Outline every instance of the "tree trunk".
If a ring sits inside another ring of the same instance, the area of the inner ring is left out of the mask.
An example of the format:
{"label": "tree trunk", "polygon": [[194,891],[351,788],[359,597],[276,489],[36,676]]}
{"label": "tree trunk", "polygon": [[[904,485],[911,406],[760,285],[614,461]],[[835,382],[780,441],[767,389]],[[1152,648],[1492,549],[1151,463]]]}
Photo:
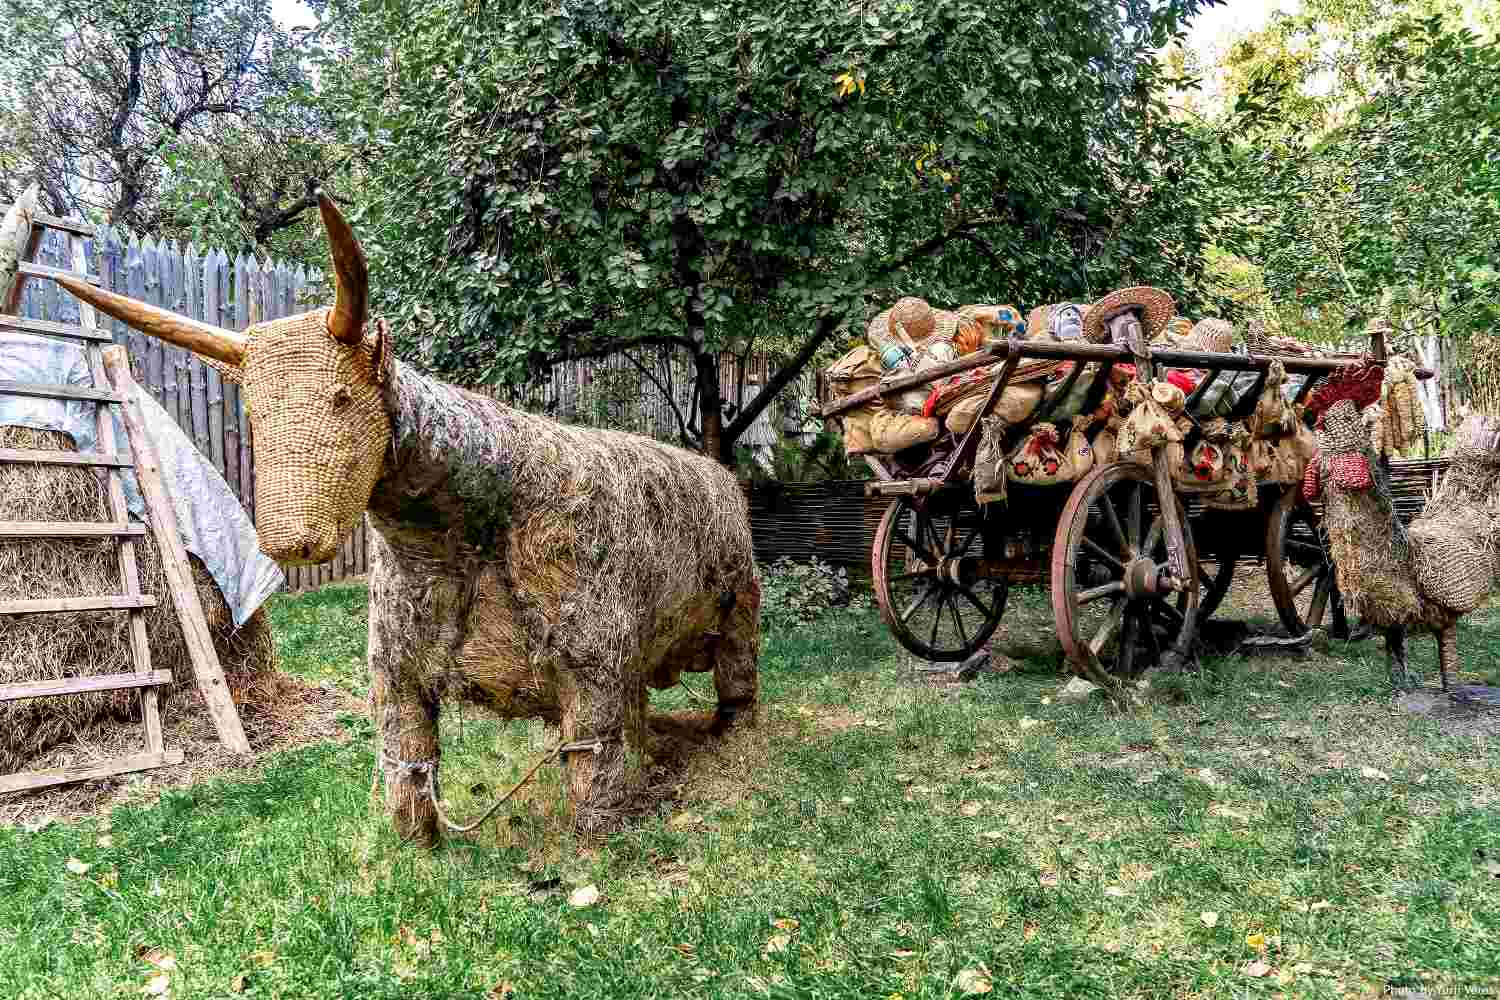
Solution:
{"label": "tree trunk", "polygon": [[724,429],[718,359],[712,355],[704,352],[696,352],[694,360],[699,391],[698,396],[702,453],[728,466],[733,467],[733,438],[726,437]]}

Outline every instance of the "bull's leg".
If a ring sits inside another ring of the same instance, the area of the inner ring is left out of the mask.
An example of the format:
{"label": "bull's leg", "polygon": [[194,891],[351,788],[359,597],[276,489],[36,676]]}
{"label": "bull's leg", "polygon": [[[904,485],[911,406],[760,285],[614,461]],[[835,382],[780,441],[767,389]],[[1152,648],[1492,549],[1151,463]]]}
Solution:
{"label": "bull's leg", "polygon": [[432,847],[438,839],[436,810],[428,790],[439,757],[438,700],[446,670],[452,663],[461,617],[466,607],[463,582],[405,572],[379,544],[372,573],[368,642],[377,748],[384,778],[386,809],[401,839]]}
{"label": "bull's leg", "polygon": [[1438,658],[1442,690],[1449,691],[1449,670],[1457,671],[1458,661],[1456,641],[1456,623],[1450,623],[1438,631],[1437,635],[1438,645]]}
{"label": "bull's leg", "polygon": [[715,655],[713,670],[717,701],[711,732],[716,735],[722,734],[742,715],[753,712],[758,693],[758,663],[760,647],[759,611],[760,607],[760,590],[758,581],[752,577],[739,591],[727,591],[720,600],[728,614]]}
{"label": "bull's leg", "polygon": [[438,840],[437,814],[428,790],[429,769],[436,767],[439,755],[438,706],[436,700],[425,696],[419,686],[385,669],[376,668],[372,673],[377,709],[377,739],[384,781],[386,807],[396,833],[403,839],[425,847],[435,846]]}
{"label": "bull's leg", "polygon": [[[644,784],[645,753],[644,710],[646,702],[637,671],[625,670],[623,682],[579,670],[559,670],[558,685],[562,711],[561,736],[564,746],[580,744],[562,754],[566,786],[573,809],[575,827],[582,833],[606,832],[618,826]],[[597,747],[583,747],[597,741]]]}

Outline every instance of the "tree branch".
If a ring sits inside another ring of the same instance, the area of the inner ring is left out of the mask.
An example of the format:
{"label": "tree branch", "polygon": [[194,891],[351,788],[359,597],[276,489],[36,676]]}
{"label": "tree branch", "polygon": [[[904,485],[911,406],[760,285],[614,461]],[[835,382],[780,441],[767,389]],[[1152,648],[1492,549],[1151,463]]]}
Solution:
{"label": "tree branch", "polygon": [[663,384],[652,371],[640,362],[627,351],[622,350],[620,353],[643,374],[647,377],[666,400],[678,424],[680,436],[685,443],[691,443],[695,440],[689,432],[687,423],[668,387]]}

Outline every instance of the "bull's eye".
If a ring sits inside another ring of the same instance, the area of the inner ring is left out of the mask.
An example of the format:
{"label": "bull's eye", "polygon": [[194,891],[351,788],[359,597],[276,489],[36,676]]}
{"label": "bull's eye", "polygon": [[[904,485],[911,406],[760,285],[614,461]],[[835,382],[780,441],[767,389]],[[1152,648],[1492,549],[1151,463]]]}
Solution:
{"label": "bull's eye", "polygon": [[352,397],[350,393],[346,388],[340,387],[335,390],[332,397],[332,407],[335,412],[342,410],[352,402]]}

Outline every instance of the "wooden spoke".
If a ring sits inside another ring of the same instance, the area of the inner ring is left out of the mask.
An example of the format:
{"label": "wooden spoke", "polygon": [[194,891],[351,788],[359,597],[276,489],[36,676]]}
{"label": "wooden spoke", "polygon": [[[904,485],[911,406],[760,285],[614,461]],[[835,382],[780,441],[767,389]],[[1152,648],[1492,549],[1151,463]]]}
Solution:
{"label": "wooden spoke", "polygon": [[971,590],[965,587],[958,587],[957,592],[962,596],[978,610],[983,615],[987,616],[991,613],[989,608],[986,607]]}
{"label": "wooden spoke", "polygon": [[1319,580],[1312,599],[1307,618],[1307,625],[1311,628],[1321,627],[1323,621],[1326,608],[1333,585],[1329,575],[1325,574]]}
{"label": "wooden spoke", "polygon": [[1150,555],[1155,549],[1162,542],[1165,524],[1164,518],[1157,517],[1152,524],[1141,550],[1143,555]]}
{"label": "wooden spoke", "polygon": [[924,588],[921,594],[910,603],[900,617],[900,621],[903,623],[907,622],[919,607],[924,604],[937,587],[930,581]]}
{"label": "wooden spoke", "polygon": [[[1126,527],[1130,543],[1134,546],[1139,546],[1142,540],[1144,505],[1144,489],[1138,485],[1132,492],[1128,515],[1129,521]],[[1144,554],[1147,550],[1142,547],[1134,550]]]}
{"label": "wooden spoke", "polygon": [[1127,558],[1131,555],[1130,545],[1113,504],[1107,493],[1101,493],[1099,499],[1100,508],[1110,529],[1120,546],[1119,553]]}
{"label": "wooden spoke", "polygon": [[1112,555],[1094,541],[1085,536],[1080,539],[1082,545],[1095,555],[1106,562],[1121,573],[1125,573],[1125,566],[1116,556]]}
{"label": "wooden spoke", "polygon": [[951,595],[946,595],[948,606],[953,616],[954,622],[957,628],[957,637],[961,642],[967,634],[966,628],[959,610],[958,601]]}
{"label": "wooden spoke", "polygon": [[1083,605],[1114,595],[1125,593],[1125,585],[1123,581],[1114,581],[1103,585],[1078,592],[1077,603]]}
{"label": "wooden spoke", "polygon": [[913,579],[926,578],[930,578],[935,571],[932,567],[922,570],[903,573],[894,575],[888,578],[888,581],[892,583]]}
{"label": "wooden spoke", "polygon": [[1320,564],[1324,558],[1324,551],[1321,545],[1288,538],[1285,543],[1285,548],[1288,553],[1297,553],[1307,557],[1316,559]]}
{"label": "wooden spoke", "polygon": [[937,607],[933,616],[931,632],[928,642],[930,646],[936,646],[938,632],[940,627],[942,616],[942,610],[947,600],[946,594],[940,591]]}
{"label": "wooden spoke", "polygon": [[1096,657],[1121,625],[1127,605],[1125,598],[1121,597],[1114,603],[1106,620],[1088,643]]}
{"label": "wooden spoke", "polygon": [[1304,573],[1292,584],[1291,591],[1293,595],[1299,594],[1315,581],[1320,579],[1324,574],[1324,567],[1320,566],[1315,566]]}
{"label": "wooden spoke", "polygon": [[894,528],[894,534],[912,550],[923,556],[925,562],[935,565],[939,562],[939,558],[935,556],[930,552],[911,538],[903,531],[899,528]]}
{"label": "wooden spoke", "polygon": [[1116,671],[1124,677],[1132,676],[1136,656],[1137,634],[1139,630],[1140,619],[1133,604],[1125,603],[1121,624],[1116,665]]}
{"label": "wooden spoke", "polygon": [[1152,604],[1153,608],[1165,618],[1172,622],[1174,626],[1179,627],[1184,623],[1184,615],[1176,608],[1166,602],[1165,598],[1159,597],[1153,599]]}
{"label": "wooden spoke", "polygon": [[961,558],[966,555],[979,533],[981,525],[976,523],[971,528],[968,535],[961,546],[958,547],[956,551],[950,554],[950,558]]}

